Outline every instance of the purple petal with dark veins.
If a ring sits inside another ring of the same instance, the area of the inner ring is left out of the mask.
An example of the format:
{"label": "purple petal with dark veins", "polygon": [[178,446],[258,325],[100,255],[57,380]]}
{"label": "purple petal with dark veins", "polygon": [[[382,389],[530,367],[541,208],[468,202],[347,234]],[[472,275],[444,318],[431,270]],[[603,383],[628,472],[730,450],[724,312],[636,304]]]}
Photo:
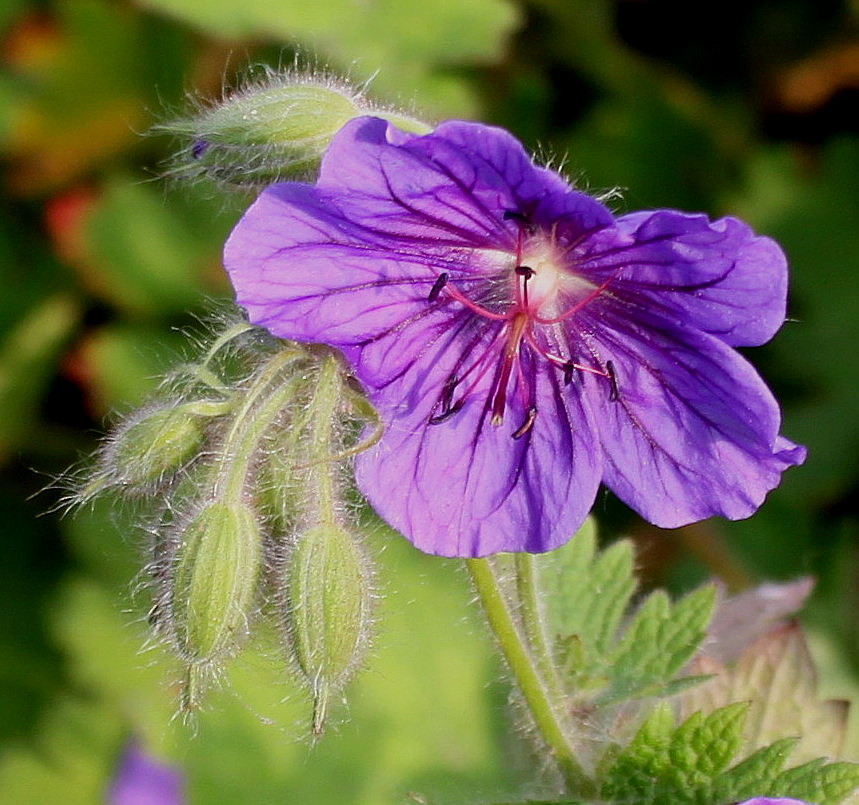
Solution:
{"label": "purple petal with dark veins", "polygon": [[761,504],[767,492],[778,484],[783,470],[804,460],[805,450],[778,436],[780,421],[778,406],[771,393],[748,362],[713,335],[663,327],[655,316],[648,325],[624,318],[622,309],[610,310],[604,304],[591,327],[592,343],[600,355],[613,361],[620,398],[612,403],[603,384],[589,379],[587,386],[605,456],[604,483],[650,522],[668,529],[718,514],[734,520],[747,517]]}
{"label": "purple petal with dark veins", "polygon": [[668,210],[627,214],[617,219],[617,228],[596,233],[586,241],[582,272],[593,276],[595,283],[617,270],[617,278],[610,288],[611,293],[646,310],[660,310],[680,325],[714,334],[732,346],[750,346],[762,344],[771,338],[784,321],[787,284],[787,263],[781,250],[772,239],[755,235],[744,223],[732,218],[710,221],[705,215],[691,215]]}
{"label": "purple petal with dark veins", "polygon": [[387,124],[375,119],[357,119],[341,129],[324,156],[317,187],[337,198],[338,207],[347,218],[392,238],[391,246],[397,248],[398,242],[415,242],[431,248],[446,244],[513,249],[517,226],[504,220],[504,212],[519,212],[543,222],[556,220],[561,209],[582,232],[611,224],[613,218],[605,207],[585,194],[573,192],[554,172],[534,167],[521,145],[503,129],[456,121],[441,124],[432,137],[412,137],[402,146],[390,144]]}
{"label": "purple petal with dark veins", "polygon": [[[512,390],[510,402],[500,426],[490,424],[486,403],[494,376],[494,363],[467,396],[464,407],[439,424],[428,423],[444,393],[444,384],[452,373],[470,365],[461,363],[463,346],[468,345],[472,362],[490,347],[491,330],[474,340],[454,330],[444,337],[429,333],[431,348],[418,355],[412,368],[369,394],[387,426],[382,440],[371,450],[358,456],[356,478],[360,489],[379,514],[424,552],[448,556],[480,556],[501,551],[544,552],[562,544],[576,531],[593,504],[600,478],[600,458],[590,415],[579,399],[564,393],[560,373],[543,364],[528,374],[537,414],[532,427],[518,440],[512,436],[528,418],[527,403]],[[361,361],[386,364],[372,353],[398,349],[398,339],[392,337],[364,350]]]}
{"label": "purple petal with dark veins", "polygon": [[471,264],[456,260],[450,249],[436,249],[434,254],[411,254],[375,244],[370,233],[346,220],[312,188],[297,184],[282,184],[269,187],[250,208],[227,241],[224,262],[236,289],[237,302],[247,310],[251,321],[282,337],[305,341],[320,341],[341,346],[360,342],[428,312],[427,296],[440,273],[474,270],[475,259]]}

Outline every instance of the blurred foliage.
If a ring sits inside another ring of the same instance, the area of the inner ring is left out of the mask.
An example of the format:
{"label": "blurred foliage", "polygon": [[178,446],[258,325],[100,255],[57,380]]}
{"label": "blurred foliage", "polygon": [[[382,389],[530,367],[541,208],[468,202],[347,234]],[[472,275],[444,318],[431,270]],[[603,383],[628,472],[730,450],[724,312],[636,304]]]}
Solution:
{"label": "blurred foliage", "polygon": [[[658,533],[607,498],[599,508],[604,534],[633,534],[647,578],[682,587],[715,572],[736,586],[760,578],[815,573],[820,583],[808,611],[827,695],[851,695],[859,673],[859,374],[853,346],[859,341],[859,136],[854,115],[859,88],[859,4],[853,0],[729,0],[701,26],[698,7],[675,0],[391,0],[294,2],[169,0],[5,0],[0,6],[0,503],[6,537],[0,547],[0,799],[22,803],[97,802],[124,744],[134,734],[157,756],[183,767],[192,802],[398,802],[411,790],[431,792],[434,804],[513,796],[528,762],[507,721],[489,642],[474,623],[464,578],[448,563],[418,555],[402,540],[379,530],[368,537],[384,566],[379,644],[350,695],[348,718],[314,749],[303,743],[309,705],[268,654],[236,663],[234,692],[220,694],[199,720],[196,733],[172,723],[171,663],[156,649],[142,654],[146,591],[129,598],[140,564],[128,513],[96,510],[74,517],[38,516],[59,504],[52,477],[90,450],[106,415],[139,402],[171,360],[208,300],[229,293],[219,265],[219,247],[247,198],[223,198],[204,186],[174,186],[158,181],[171,144],[144,134],[153,123],[186,109],[187,93],[213,97],[250,63],[292,66],[295,56],[366,82],[378,97],[435,118],[466,117],[504,124],[578,183],[595,190],[623,189],[621,208],[664,206],[737,214],[782,242],[792,263],[791,321],[773,343],[751,354],[784,403],[785,435],[809,446],[809,458],[750,520]],[[857,747],[855,722],[847,744]]]}

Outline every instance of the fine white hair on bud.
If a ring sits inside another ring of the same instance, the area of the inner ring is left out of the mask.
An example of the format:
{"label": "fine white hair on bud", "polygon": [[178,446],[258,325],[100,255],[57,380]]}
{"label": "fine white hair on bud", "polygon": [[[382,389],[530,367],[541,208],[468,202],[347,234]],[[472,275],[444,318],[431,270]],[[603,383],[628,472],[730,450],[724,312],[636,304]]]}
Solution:
{"label": "fine white hair on bud", "polygon": [[171,562],[166,603],[171,637],[179,653],[190,667],[215,665],[235,652],[248,635],[252,614],[256,584],[260,573],[262,554],[262,534],[255,511],[241,502],[215,500],[205,506],[184,524],[174,538],[176,550]]}
{"label": "fine white hair on bud", "polygon": [[225,186],[260,187],[278,181],[310,178],[315,171],[323,153],[334,134],[351,118],[367,115],[383,117],[406,131],[426,132],[430,128],[419,120],[370,102],[361,88],[326,72],[294,70],[265,69],[262,79],[247,81],[232,92],[225,92],[220,101],[202,105],[195,114],[155,126],[155,131],[175,135],[183,145],[167,174],[179,178],[192,179],[207,178]]}
{"label": "fine white hair on bud", "polygon": [[322,733],[331,698],[345,686],[358,666],[368,645],[371,624],[370,605],[371,575],[368,564],[354,536],[334,521],[311,526],[299,534],[283,568],[280,596],[280,611],[288,652],[301,679],[310,689],[313,701],[312,733],[317,736]]}
{"label": "fine white hair on bud", "polygon": [[208,421],[221,416],[230,409],[225,400],[196,399],[177,403],[170,401],[142,409],[121,423],[106,443],[101,455],[100,467],[87,494],[89,496],[105,486],[113,486],[132,496],[148,493],[171,481],[198,455]]}
{"label": "fine white hair on bud", "polygon": [[369,640],[372,569],[363,552],[349,499],[351,458],[381,436],[377,414],[350,380],[339,355],[327,347],[305,346],[280,340],[244,322],[231,322],[200,347],[201,355],[174,368],[152,400],[120,422],[105,441],[90,475],[73,494],[79,504],[106,493],[133,500],[140,531],[149,536],[147,569],[153,596],[149,619],[160,639],[172,650],[184,667],[181,707],[186,716],[199,708],[208,687],[224,678],[223,666],[253,639],[254,627],[261,618],[272,619],[296,676],[310,691],[313,703],[312,732],[320,734],[332,695],[340,693],[360,662]]}

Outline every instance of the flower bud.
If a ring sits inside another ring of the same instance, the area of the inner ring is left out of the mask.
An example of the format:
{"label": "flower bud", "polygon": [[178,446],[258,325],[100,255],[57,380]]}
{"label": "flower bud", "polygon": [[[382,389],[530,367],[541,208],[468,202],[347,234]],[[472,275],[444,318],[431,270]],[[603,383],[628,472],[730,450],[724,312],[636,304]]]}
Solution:
{"label": "flower bud", "polygon": [[361,115],[374,114],[381,116],[408,130],[428,128],[418,121],[395,113],[375,109],[357,92],[347,84],[327,77],[303,76],[294,73],[280,74],[271,72],[264,82],[238,90],[220,103],[204,109],[195,117],[161,125],[158,129],[185,138],[190,142],[177,158],[174,173],[191,178],[204,176],[229,185],[259,186],[286,179],[305,178],[313,172],[332,137],[348,120]]}
{"label": "flower bud", "polygon": [[213,502],[199,511],[181,530],[170,576],[167,607],[170,631],[181,654],[189,663],[211,665],[229,656],[247,634],[261,561],[262,537],[255,514],[248,506],[240,503]]}
{"label": "flower bud", "polygon": [[101,477],[104,484],[126,487],[130,492],[145,491],[178,471],[190,461],[198,452],[204,436],[204,420],[224,412],[224,402],[198,400],[158,408],[145,412],[143,416],[132,420],[119,429],[104,453]]}
{"label": "flower bud", "polygon": [[367,642],[370,622],[369,607],[370,577],[369,568],[353,536],[336,524],[325,523],[312,527],[300,535],[287,563],[283,603],[292,658],[302,677],[311,688],[314,702],[312,730],[316,736],[322,732],[330,697],[347,683],[361,658]]}

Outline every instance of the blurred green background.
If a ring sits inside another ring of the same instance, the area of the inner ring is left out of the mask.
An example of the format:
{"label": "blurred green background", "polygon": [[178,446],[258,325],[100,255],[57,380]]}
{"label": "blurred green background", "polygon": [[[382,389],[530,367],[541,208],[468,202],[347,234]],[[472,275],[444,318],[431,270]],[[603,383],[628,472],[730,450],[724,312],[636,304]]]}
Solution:
{"label": "blurred green background", "polygon": [[381,567],[378,641],[328,736],[313,749],[305,739],[309,705],[271,649],[235,661],[232,686],[215,695],[192,732],[173,719],[177,666],[148,642],[139,545],[127,512],[103,505],[61,517],[56,476],[91,452],[112,411],[127,411],[143,399],[186,340],[180,331],[228,289],[218,261],[221,243],[248,198],[160,181],[172,144],[146,134],[151,124],[185,112],[194,97],[212,98],[252,64],[291,66],[296,57],[370,83],[370,94],[429,119],[464,117],[505,125],[537,153],[588,189],[623,189],[619,210],[664,206],[740,216],[782,243],[792,263],[791,318],[774,342],[751,356],[784,403],[786,436],[809,446],[808,464],[791,472],[755,518],[742,523],[711,522],[671,532],[655,532],[606,496],[597,503],[604,538],[633,533],[647,580],[682,589],[715,572],[734,586],[813,573],[820,581],[806,612],[826,694],[851,695],[859,675],[859,542],[859,114],[859,3],[855,0],[734,0],[703,6],[678,0],[279,0],[151,0],[138,2],[3,0],[0,10],[0,628],[0,801],[19,803],[99,803],[122,748],[133,736],[155,756],[183,768],[193,803],[389,803],[420,791],[437,803],[462,803],[513,795],[533,772],[506,708],[507,693],[457,563],[428,558],[379,528],[367,540]]}

